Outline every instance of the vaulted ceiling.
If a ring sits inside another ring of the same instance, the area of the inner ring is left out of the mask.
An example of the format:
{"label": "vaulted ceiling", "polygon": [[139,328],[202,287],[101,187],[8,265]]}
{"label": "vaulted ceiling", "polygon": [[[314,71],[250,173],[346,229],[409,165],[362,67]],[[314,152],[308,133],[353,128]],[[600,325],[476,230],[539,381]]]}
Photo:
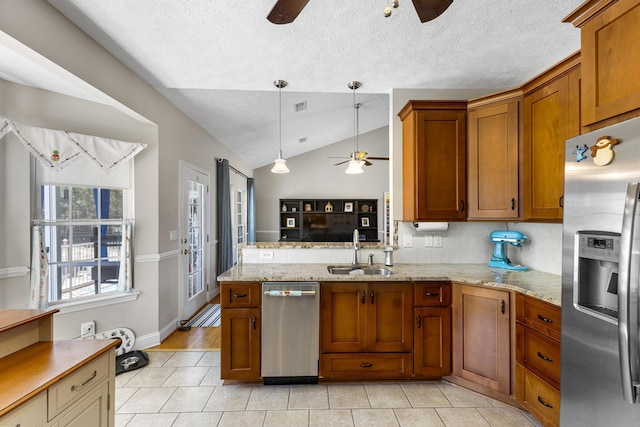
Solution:
{"label": "vaulted ceiling", "polygon": [[[362,106],[359,112],[361,134],[389,124],[389,93],[398,88],[501,90],[517,86],[579,49],[579,30],[560,21],[580,4],[581,0],[510,0],[457,0],[437,19],[421,24],[411,2],[403,0],[388,19],[382,15],[388,0],[353,1],[335,0],[311,0],[292,24],[274,25],[265,19],[276,0],[225,1],[209,0],[47,0],[55,7],[253,168],[272,163],[278,151],[278,89],[273,86],[273,80],[284,79],[290,84],[282,90],[282,140],[284,157],[288,158],[353,136],[353,93],[346,84],[354,79],[364,83],[354,96]],[[307,108],[295,113],[294,105],[305,102]]]}

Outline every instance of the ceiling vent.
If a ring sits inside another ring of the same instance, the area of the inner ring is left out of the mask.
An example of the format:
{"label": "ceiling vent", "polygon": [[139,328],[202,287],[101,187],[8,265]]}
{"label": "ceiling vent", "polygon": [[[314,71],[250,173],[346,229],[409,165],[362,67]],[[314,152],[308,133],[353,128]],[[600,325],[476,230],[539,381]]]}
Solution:
{"label": "ceiling vent", "polygon": [[304,102],[296,103],[294,105],[294,111],[297,112],[303,111],[307,109],[307,101],[302,101]]}
{"label": "ceiling vent", "polygon": [[298,142],[301,143],[305,143],[307,141],[307,137],[301,137],[303,138],[299,138]]}

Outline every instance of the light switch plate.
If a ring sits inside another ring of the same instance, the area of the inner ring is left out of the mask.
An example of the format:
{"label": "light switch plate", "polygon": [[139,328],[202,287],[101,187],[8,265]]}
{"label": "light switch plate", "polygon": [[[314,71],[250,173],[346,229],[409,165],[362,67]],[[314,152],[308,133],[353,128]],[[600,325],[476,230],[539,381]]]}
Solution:
{"label": "light switch plate", "polygon": [[442,236],[440,235],[435,235],[434,238],[434,247],[439,248],[443,247],[442,246]]}
{"label": "light switch plate", "polygon": [[410,234],[404,234],[403,245],[405,247],[412,247],[412,237],[414,237]]}
{"label": "light switch plate", "polygon": [[169,239],[170,241],[174,241],[178,239],[178,231],[176,230],[170,230],[169,235]]}
{"label": "light switch plate", "polygon": [[432,235],[426,235],[425,238],[425,247],[433,247],[434,245],[434,236]]}

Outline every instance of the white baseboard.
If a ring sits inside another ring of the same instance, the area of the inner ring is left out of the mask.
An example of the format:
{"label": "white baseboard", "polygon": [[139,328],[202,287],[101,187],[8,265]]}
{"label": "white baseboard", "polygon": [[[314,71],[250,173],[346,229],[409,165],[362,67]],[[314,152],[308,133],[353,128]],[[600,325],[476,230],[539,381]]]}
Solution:
{"label": "white baseboard", "polygon": [[134,347],[134,349],[140,350],[160,345],[162,341],[166,339],[169,335],[177,329],[178,319],[177,317],[162,328],[160,331],[138,337],[136,337],[136,341]]}

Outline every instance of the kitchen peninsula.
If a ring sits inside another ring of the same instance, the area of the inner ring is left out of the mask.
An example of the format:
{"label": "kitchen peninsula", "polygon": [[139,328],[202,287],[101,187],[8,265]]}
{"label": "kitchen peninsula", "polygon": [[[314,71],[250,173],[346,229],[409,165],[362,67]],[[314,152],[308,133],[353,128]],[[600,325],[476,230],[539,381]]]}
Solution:
{"label": "kitchen peninsula", "polygon": [[325,263],[244,263],[235,266],[218,277],[221,284],[222,324],[221,375],[224,380],[261,380],[261,323],[269,320],[261,318],[262,282],[320,282],[320,329],[319,380],[424,380],[441,378],[516,406],[520,405],[531,412],[545,425],[557,425],[559,416],[560,310],[560,276],[533,270],[523,272],[489,268],[483,264],[399,264],[389,267],[379,264],[361,266],[376,271],[390,270],[392,274],[332,274]]}

